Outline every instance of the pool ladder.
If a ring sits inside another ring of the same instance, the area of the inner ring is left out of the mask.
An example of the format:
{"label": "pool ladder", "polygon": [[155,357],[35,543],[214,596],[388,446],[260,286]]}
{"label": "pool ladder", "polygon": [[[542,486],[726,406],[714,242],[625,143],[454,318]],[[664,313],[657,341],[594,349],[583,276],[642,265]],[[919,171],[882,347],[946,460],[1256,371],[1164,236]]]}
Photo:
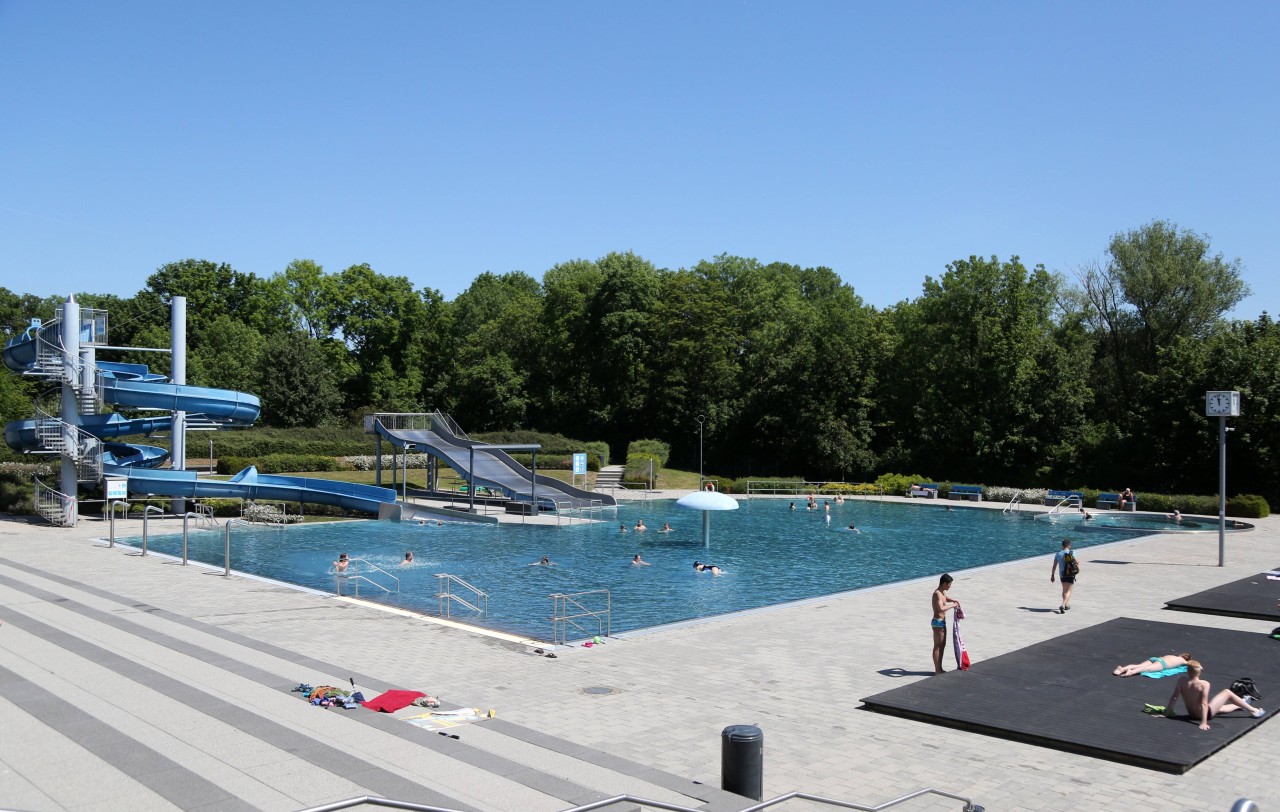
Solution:
{"label": "pool ladder", "polygon": [[[435,576],[438,580],[438,586],[437,597],[439,601],[439,608],[438,612],[440,617],[452,617],[452,607],[455,602],[469,610],[479,615],[480,619],[487,619],[488,601],[488,594],[455,575],[444,573],[440,573]],[[454,590],[455,586],[461,588],[463,594],[457,594]]]}
{"label": "pool ladder", "polygon": [[343,573],[335,573],[335,592],[342,597],[342,585],[345,583],[353,586],[353,597],[360,598],[360,586],[362,582],[378,588],[387,594],[400,594],[400,583],[398,578],[375,564],[363,558],[355,558],[350,560],[353,568],[357,563],[366,565],[369,569],[380,573],[390,578],[393,583],[394,589],[359,573],[355,568]]}

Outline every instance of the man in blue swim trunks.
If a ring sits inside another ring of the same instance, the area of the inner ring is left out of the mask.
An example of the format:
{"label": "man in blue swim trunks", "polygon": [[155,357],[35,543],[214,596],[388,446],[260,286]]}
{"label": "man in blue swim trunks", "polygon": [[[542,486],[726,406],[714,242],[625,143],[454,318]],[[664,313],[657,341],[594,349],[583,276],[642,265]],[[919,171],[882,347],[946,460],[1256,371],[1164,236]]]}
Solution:
{"label": "man in blue swim trunks", "polygon": [[940,578],[938,587],[934,592],[932,598],[933,617],[931,623],[933,638],[933,647],[932,656],[936,675],[944,672],[942,666],[942,660],[946,644],[946,626],[945,615],[948,610],[958,608],[961,603],[949,597],[947,593],[953,581],[953,577],[945,572]]}

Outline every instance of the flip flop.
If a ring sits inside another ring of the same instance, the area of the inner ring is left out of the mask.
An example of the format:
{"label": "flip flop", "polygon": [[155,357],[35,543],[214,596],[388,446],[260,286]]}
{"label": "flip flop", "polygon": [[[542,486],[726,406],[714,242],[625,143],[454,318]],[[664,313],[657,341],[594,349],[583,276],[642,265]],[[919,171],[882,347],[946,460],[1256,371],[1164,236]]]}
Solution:
{"label": "flip flop", "polygon": [[550,652],[545,655],[548,658],[557,658],[557,654]]}
{"label": "flip flop", "polygon": [[1167,710],[1166,706],[1147,703],[1144,706],[1143,712],[1148,714],[1159,715],[1165,714]]}

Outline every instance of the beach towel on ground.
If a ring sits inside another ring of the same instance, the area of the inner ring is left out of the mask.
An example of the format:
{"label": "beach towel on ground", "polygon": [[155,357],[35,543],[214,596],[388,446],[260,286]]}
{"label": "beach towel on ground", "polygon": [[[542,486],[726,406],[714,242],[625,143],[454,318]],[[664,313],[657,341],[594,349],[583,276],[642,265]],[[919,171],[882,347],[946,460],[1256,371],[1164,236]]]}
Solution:
{"label": "beach towel on ground", "polygon": [[1188,667],[1183,665],[1152,672],[1142,672],[1141,675],[1148,678],[1157,679],[1169,676],[1185,673]]}
{"label": "beach towel on ground", "polygon": [[954,610],[953,623],[953,646],[955,653],[957,663],[957,667],[961,670],[968,670],[971,664],[970,659],[961,634],[959,621],[965,617],[963,611],[959,606]]}
{"label": "beach towel on ground", "polygon": [[402,690],[391,690],[361,704],[368,709],[387,713],[391,713],[411,705],[417,698],[425,696],[423,692]]}

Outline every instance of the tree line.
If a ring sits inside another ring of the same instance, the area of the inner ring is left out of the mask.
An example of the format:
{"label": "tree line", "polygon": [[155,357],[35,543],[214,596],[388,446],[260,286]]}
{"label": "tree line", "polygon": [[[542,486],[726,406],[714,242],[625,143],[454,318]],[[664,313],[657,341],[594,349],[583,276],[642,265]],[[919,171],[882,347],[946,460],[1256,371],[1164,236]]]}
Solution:
{"label": "tree line", "polygon": [[[1242,390],[1245,415],[1232,423],[1229,491],[1261,493],[1275,503],[1280,487],[1280,330],[1265,312],[1252,321],[1225,317],[1248,293],[1238,263],[1212,251],[1208,238],[1163,220],[1112,236],[1104,260],[1065,275],[996,256],[956,259],[939,277],[925,276],[920,296],[882,309],[868,305],[831,270],[724,255],[676,270],[662,269],[631,252],[557,264],[537,279],[523,272],[481,274],[454,300],[361,263],[332,274],[312,260],[296,260],[274,276],[262,277],[207,260],[186,260],[161,266],[132,298],[77,291],[81,304],[109,310],[112,345],[168,347],[168,301],[177,294],[188,298],[188,383],[255,392],[263,401],[262,422],[279,427],[347,424],[372,411],[445,410],[469,432],[529,428],[607,442],[618,456],[634,438],[659,438],[671,444],[673,463],[734,476],[800,475],[816,479],[868,479],[887,470],[976,483],[1058,487],[1086,485],[1212,494],[1217,489],[1217,422],[1203,416],[1205,390]],[[42,297],[0,289],[0,329],[11,336],[35,317],[49,317],[65,292]],[[32,383],[0,375],[0,407],[6,420],[31,415]],[[119,359],[165,368],[168,356],[123,352]]]}

